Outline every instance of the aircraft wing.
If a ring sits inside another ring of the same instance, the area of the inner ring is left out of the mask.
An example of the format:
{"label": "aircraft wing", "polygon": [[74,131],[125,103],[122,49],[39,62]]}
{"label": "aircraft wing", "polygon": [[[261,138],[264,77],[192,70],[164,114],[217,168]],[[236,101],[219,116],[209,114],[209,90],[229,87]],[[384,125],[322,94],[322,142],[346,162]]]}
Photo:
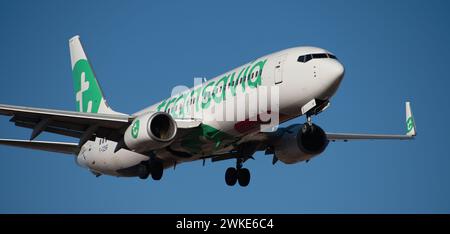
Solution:
{"label": "aircraft wing", "polygon": [[78,144],[76,143],[66,143],[58,142],[38,141],[20,140],[4,139],[0,139],[0,145],[4,145],[16,147],[26,148],[38,150],[68,154],[78,154],[79,150]]}
{"label": "aircraft wing", "polygon": [[[290,127],[284,128],[280,128],[274,132],[261,132],[239,143],[242,146],[247,149],[248,155],[242,155],[242,152],[236,151],[227,152],[220,154],[204,156],[202,159],[207,159],[211,158],[211,162],[226,160],[241,157],[245,159],[251,158],[254,152],[259,151],[265,151],[266,154],[274,154],[271,144],[276,141],[279,141],[285,133],[290,131],[291,126],[296,126],[292,124]],[[412,140],[416,135],[416,128],[409,101],[406,103],[406,125],[407,133],[403,135],[375,134],[366,134],[344,133],[326,133],[327,139],[330,141],[338,141],[361,140]],[[277,162],[275,157],[273,163]]]}
{"label": "aircraft wing", "polygon": [[[79,144],[80,146],[90,139],[95,134],[96,137],[103,137],[115,141],[120,141],[123,137],[124,132],[135,117],[123,114],[98,114],[57,110],[7,105],[0,105],[0,115],[12,116],[11,120],[16,126],[34,129],[33,130],[30,137],[30,141],[37,137],[40,133],[44,131],[76,138],[80,139]],[[189,119],[175,119],[179,132],[179,137],[189,133],[191,129],[195,129],[201,124],[201,120]],[[20,143],[15,142],[15,146],[29,146],[25,141]],[[1,142],[0,144],[7,144]],[[13,143],[6,141],[11,144]]]}
{"label": "aircraft wing", "polygon": [[401,140],[408,140],[414,138],[414,136],[404,135],[394,135],[374,134],[362,134],[342,133],[326,133],[327,137],[330,141],[335,141],[340,140],[344,141],[355,140],[390,140],[394,139]]}
{"label": "aircraft wing", "polygon": [[126,127],[131,123],[133,117],[126,115],[97,114],[46,109],[7,105],[0,105],[0,115],[12,116],[10,121],[15,123],[16,126],[34,129],[30,138],[32,140],[36,137],[43,131],[74,137],[80,139],[80,145],[91,138],[94,133],[98,137],[105,137],[112,140],[120,139]]}
{"label": "aircraft wing", "polygon": [[406,102],[406,121],[407,133],[404,135],[397,135],[375,134],[364,134],[342,133],[326,133],[328,140],[332,141],[343,140],[341,141],[358,140],[390,140],[394,139],[401,140],[406,140],[413,139],[416,135],[416,129],[414,120],[409,102]]}

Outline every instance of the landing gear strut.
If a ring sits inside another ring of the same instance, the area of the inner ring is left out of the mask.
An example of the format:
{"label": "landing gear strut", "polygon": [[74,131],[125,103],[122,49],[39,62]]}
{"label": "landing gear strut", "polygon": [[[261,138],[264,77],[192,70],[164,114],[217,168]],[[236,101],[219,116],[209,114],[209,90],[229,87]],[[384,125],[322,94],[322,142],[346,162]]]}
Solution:
{"label": "landing gear strut", "polygon": [[312,120],[311,115],[307,114],[306,118],[307,120],[308,125],[311,126],[312,126]]}
{"label": "landing gear strut", "polygon": [[231,167],[226,170],[225,177],[225,181],[228,186],[233,186],[238,182],[240,186],[245,187],[249,184],[251,176],[250,177],[250,172],[247,168],[243,168],[243,165],[244,159],[240,158],[238,158],[236,162],[236,167]]}

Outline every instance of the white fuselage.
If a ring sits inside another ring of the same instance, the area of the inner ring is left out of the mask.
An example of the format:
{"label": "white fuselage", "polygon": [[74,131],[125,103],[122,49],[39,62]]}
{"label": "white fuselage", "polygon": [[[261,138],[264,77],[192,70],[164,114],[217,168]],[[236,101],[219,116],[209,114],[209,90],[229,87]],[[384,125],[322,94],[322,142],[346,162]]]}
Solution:
{"label": "white fuselage", "polygon": [[[260,124],[252,125],[249,121],[268,111],[258,109],[256,112],[242,110],[248,110],[253,103],[248,99],[264,87],[271,90],[275,86],[279,94],[277,100],[279,107],[270,109],[271,115],[275,114],[279,116],[279,124],[303,114],[301,109],[305,104],[314,99],[328,101],[334,95],[344,75],[344,66],[336,59],[330,57],[330,52],[320,48],[312,47],[295,47],[267,55],[209,80],[202,84],[171,97],[134,114],[135,117],[151,112],[160,111],[167,112],[175,118],[187,118],[198,119],[202,121],[202,131],[194,138],[172,144],[170,150],[165,149],[155,150],[155,155],[164,161],[164,166],[168,167],[178,163],[196,160],[214,153],[231,150],[235,144],[260,131]],[[88,141],[82,148],[77,158],[77,163],[88,168],[95,173],[119,176],[134,176],[131,168],[143,161],[148,160],[150,156],[122,149],[114,153],[116,142],[98,138],[94,141]],[[312,58],[305,62],[298,61],[300,56],[307,56],[313,54],[325,54],[329,57]],[[223,119],[211,118],[211,116],[217,116],[219,110],[224,110],[222,114]],[[266,97],[256,96],[257,106]],[[191,155],[188,157],[179,156],[175,151],[183,155]],[[227,114],[232,113],[227,119]],[[242,116],[238,116],[242,111]]]}

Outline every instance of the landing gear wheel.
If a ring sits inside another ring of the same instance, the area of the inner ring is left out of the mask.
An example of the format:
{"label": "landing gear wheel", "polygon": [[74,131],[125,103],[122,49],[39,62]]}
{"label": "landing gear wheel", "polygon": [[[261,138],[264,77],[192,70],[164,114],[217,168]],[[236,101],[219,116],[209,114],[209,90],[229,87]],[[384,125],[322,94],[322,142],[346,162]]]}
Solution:
{"label": "landing gear wheel", "polygon": [[150,173],[148,167],[146,165],[140,164],[138,168],[138,174],[139,178],[144,180],[148,178]]}
{"label": "landing gear wheel", "polygon": [[250,172],[247,168],[243,168],[238,170],[238,181],[240,186],[244,187],[248,186],[251,177],[250,176]]}
{"label": "landing gear wheel", "polygon": [[150,163],[150,173],[152,177],[153,180],[160,180],[162,178],[163,174],[163,165],[162,163],[157,161],[154,161]]}
{"label": "landing gear wheel", "polygon": [[225,175],[225,181],[228,186],[234,186],[236,183],[238,179],[238,172],[235,167],[231,167],[227,169]]}

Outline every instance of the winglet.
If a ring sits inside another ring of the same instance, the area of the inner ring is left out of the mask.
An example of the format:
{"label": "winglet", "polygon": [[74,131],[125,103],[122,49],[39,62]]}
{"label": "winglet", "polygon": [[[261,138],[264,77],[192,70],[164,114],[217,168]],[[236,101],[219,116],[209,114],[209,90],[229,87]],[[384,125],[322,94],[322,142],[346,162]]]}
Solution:
{"label": "winglet", "polygon": [[413,137],[416,136],[416,128],[414,118],[411,110],[410,103],[411,102],[406,102],[406,123],[407,131],[406,135]]}

